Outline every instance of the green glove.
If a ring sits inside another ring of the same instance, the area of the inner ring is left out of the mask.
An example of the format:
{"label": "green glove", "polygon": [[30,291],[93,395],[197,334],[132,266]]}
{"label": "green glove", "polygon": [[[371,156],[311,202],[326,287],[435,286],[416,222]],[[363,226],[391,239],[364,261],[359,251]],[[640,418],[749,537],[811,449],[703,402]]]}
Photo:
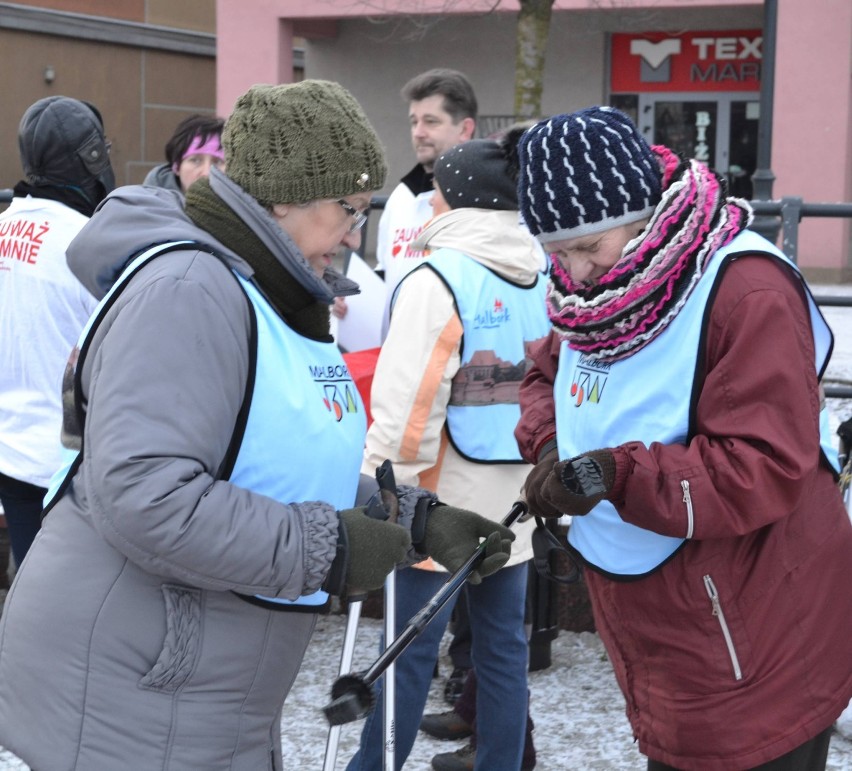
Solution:
{"label": "green glove", "polygon": [[339,511],[339,531],[337,552],[323,586],[324,590],[333,595],[344,596],[362,595],[382,586],[386,577],[397,564],[405,559],[411,543],[411,537],[407,529],[399,525],[366,516],[364,507]]}
{"label": "green glove", "polygon": [[542,489],[542,495],[550,504],[563,513],[578,516],[587,514],[594,506],[607,497],[612,488],[615,476],[615,460],[611,451],[604,449],[590,452],[574,458],[556,463],[544,482]]}
{"label": "green glove", "polygon": [[429,506],[422,543],[414,547],[428,554],[452,573],[462,566],[478,547],[481,539],[485,539],[485,557],[471,574],[469,580],[473,584],[479,584],[483,578],[495,572],[508,561],[511,551],[511,544],[516,535],[508,528],[499,523],[487,519],[473,512],[440,504]]}

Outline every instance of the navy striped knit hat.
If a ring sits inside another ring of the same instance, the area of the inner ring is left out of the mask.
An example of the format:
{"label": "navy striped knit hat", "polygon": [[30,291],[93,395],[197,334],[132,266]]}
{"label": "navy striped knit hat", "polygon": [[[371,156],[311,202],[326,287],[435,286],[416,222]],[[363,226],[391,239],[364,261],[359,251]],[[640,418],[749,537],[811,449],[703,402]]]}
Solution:
{"label": "navy striped knit hat", "polygon": [[528,228],[543,244],[601,232],[649,217],[661,199],[662,175],[655,155],[630,119],[618,110],[608,107],[590,107],[571,114],[562,114],[541,121],[524,133],[519,143],[520,174],[519,187],[519,207]]}

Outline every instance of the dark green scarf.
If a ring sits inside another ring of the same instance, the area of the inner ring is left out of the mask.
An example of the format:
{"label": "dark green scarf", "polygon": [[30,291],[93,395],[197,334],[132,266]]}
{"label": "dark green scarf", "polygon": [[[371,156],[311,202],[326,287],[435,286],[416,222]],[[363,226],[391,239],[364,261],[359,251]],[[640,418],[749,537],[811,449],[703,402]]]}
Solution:
{"label": "dark green scarf", "polygon": [[324,341],[331,341],[329,307],[319,302],[288,272],[251,229],[212,191],[207,178],[201,178],[187,190],[185,210],[192,221],[229,249],[244,259],[254,271],[254,281],[277,311],[291,328],[304,336]]}

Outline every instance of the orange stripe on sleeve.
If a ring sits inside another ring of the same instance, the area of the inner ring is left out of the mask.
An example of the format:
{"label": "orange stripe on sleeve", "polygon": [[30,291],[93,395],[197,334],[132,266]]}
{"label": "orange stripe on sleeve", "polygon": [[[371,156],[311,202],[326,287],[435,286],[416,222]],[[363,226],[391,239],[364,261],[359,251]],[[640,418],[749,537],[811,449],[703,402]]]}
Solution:
{"label": "orange stripe on sleeve", "polygon": [[455,350],[463,331],[461,321],[455,313],[445,326],[438,339],[425,369],[423,378],[415,398],[409,420],[402,438],[400,456],[403,461],[412,461],[417,458],[419,448],[437,392],[443,377],[448,361]]}

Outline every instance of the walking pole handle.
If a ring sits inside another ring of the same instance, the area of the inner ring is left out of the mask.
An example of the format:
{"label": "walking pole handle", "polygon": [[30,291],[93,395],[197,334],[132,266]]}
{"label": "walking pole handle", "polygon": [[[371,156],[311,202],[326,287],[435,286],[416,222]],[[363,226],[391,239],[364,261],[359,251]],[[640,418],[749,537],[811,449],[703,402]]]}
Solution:
{"label": "walking pole handle", "polygon": [[[332,700],[322,709],[331,726],[350,722],[366,716],[373,708],[375,699],[371,686],[422,631],[426,626],[461,587],[484,556],[486,546],[482,543],[462,566],[448,578],[444,584],[419,612],[414,615],[402,631],[365,672],[348,674],[338,678],[332,686]],[[526,503],[518,500],[501,523],[508,528],[528,511]]]}
{"label": "walking pole handle", "polygon": [[[384,521],[396,522],[398,518],[398,512],[399,508],[393,469],[390,460],[385,460],[376,470],[375,474],[378,487],[377,491],[370,498],[365,505],[365,515],[371,518]],[[367,599],[368,593],[360,593],[347,596],[347,602],[362,602]]]}

